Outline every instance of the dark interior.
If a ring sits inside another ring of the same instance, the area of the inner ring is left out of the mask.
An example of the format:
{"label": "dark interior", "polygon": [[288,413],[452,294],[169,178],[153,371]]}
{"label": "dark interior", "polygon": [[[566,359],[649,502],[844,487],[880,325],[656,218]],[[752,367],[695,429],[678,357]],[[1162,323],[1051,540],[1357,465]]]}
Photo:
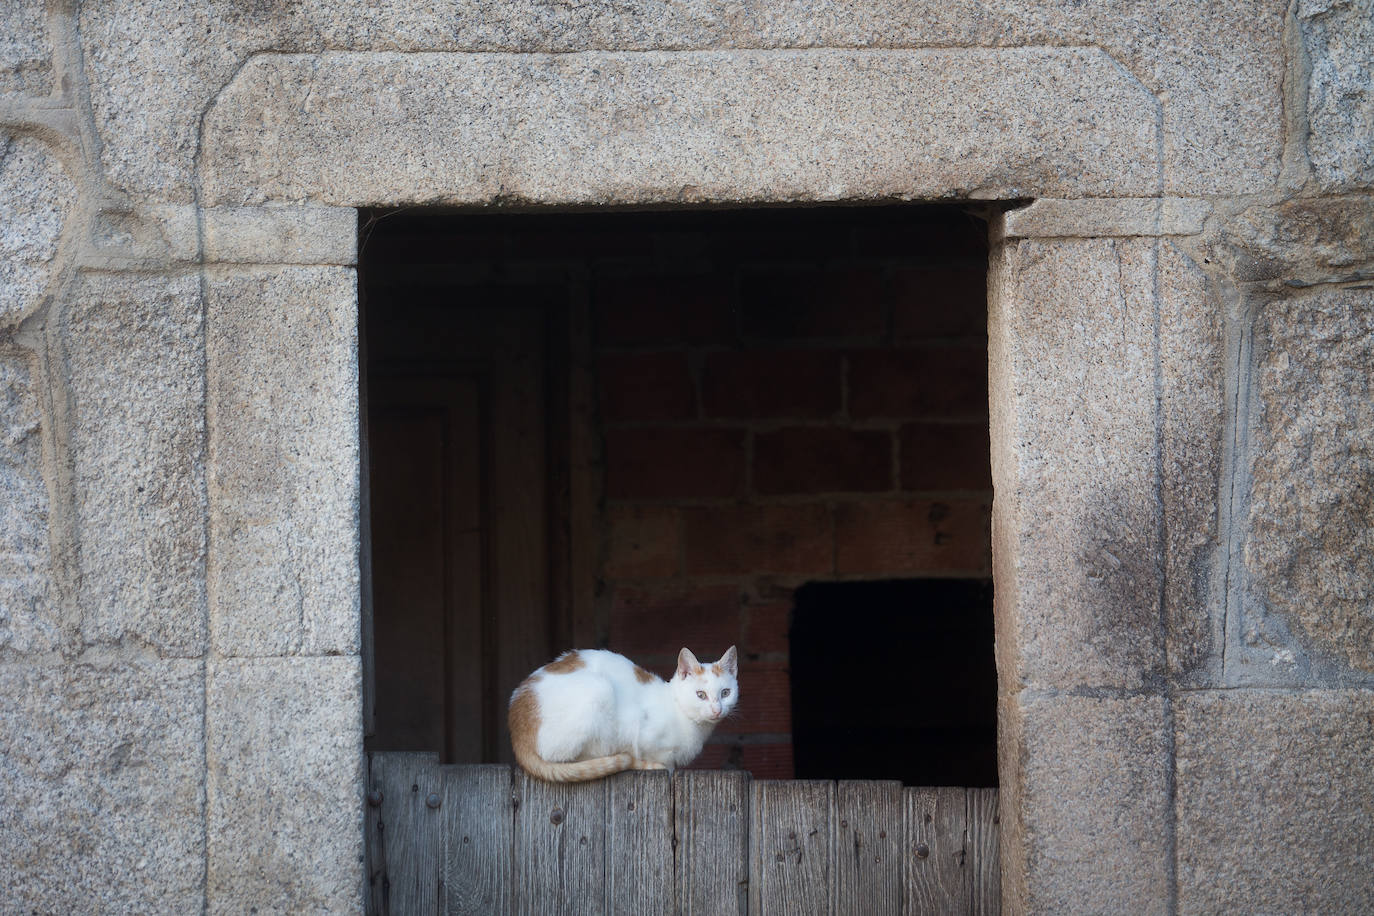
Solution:
{"label": "dark interior", "polygon": [[797,778],[897,779],[910,786],[997,786],[996,673],[993,649],[992,582],[978,579],[919,579],[863,582],[810,583],[798,590],[790,635],[793,712],[793,743]]}

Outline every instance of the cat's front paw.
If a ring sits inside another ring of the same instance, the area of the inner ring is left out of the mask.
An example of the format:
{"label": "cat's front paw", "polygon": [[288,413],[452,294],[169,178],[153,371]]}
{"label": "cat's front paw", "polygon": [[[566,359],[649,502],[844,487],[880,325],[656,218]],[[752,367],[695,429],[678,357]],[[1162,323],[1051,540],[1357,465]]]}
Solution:
{"label": "cat's front paw", "polygon": [[659,770],[668,769],[665,764],[638,758],[635,758],[631,768],[642,770]]}

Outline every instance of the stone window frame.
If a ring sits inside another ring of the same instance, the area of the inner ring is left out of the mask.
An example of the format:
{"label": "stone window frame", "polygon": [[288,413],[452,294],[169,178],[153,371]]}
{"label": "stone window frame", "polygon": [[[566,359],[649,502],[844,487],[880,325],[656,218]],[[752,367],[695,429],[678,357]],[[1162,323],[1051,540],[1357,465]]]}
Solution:
{"label": "stone window frame", "polygon": [[[315,657],[314,688],[344,706],[325,717],[333,724],[357,719],[357,734],[341,737],[333,777],[358,795],[356,845],[335,849],[340,869],[361,858],[360,482],[357,364],[357,209],[370,206],[649,205],[896,200],[1035,200],[994,220],[989,269],[989,347],[1004,900],[1030,900],[1034,846],[1053,842],[1062,861],[1140,863],[1113,887],[1109,910],[1171,893],[1173,852],[1153,826],[1170,822],[1170,702],[1161,676],[1171,665],[1163,620],[1170,595],[1156,556],[1201,547],[1163,536],[1167,524],[1196,530],[1198,509],[1166,493],[1161,469],[1180,409],[1220,410],[1220,402],[1165,376],[1165,349],[1208,334],[1206,310],[1191,308],[1206,282],[1174,238],[1198,234],[1210,209],[1205,202],[1163,199],[1158,101],[1106,55],[1091,47],[901,51],[675,52],[559,55],[322,53],[254,55],[219,95],[202,124],[196,217],[206,299],[210,623],[213,659],[251,658],[267,678],[276,658]],[[1073,811],[1080,805],[1108,805],[1142,828],[1109,838],[1081,836]],[[228,728],[235,695],[216,691],[212,660],[207,729]],[[212,834],[210,882],[227,888],[243,878]],[[210,818],[231,818],[211,774]],[[260,762],[265,771],[295,766],[290,750]],[[812,106],[812,119],[794,114],[798,95]],[[866,79],[849,87],[856,66]]]}

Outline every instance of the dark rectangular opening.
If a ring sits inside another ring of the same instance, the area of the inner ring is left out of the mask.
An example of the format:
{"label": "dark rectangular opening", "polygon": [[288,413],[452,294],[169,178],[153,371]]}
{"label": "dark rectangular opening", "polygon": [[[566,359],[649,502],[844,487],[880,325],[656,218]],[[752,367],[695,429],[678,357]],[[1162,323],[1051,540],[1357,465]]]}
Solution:
{"label": "dark rectangular opening", "polygon": [[993,650],[992,583],[986,579],[913,579],[860,582],[809,583],[798,590],[790,636],[794,753],[797,778],[898,779],[908,786],[997,786],[996,671]]}
{"label": "dark rectangular opening", "polygon": [[[566,647],[608,647],[667,677],[682,645],[709,659],[738,644],[742,660],[740,713],[717,730],[697,766],[746,768],[761,778],[876,776],[908,779],[906,768],[815,757],[801,742],[829,727],[811,717],[809,650],[796,639],[832,626],[830,665],[859,664],[828,684],[871,672],[874,648],[903,644],[917,658],[942,633],[890,609],[924,603],[903,588],[951,598],[960,581],[985,598],[990,578],[986,328],[987,223],[958,206],[891,206],[645,212],[533,213],[364,212],[360,232],[364,402],[366,406],[365,641],[370,750],[437,750],[448,763],[510,760],[503,715],[508,693],[524,675]],[[967,620],[968,670],[985,679],[943,706],[978,711],[955,728],[992,733],[991,611]],[[949,744],[950,772],[964,772],[963,785],[995,785],[995,761]],[[867,761],[930,752],[907,743],[865,752]],[[864,591],[870,612],[849,598],[820,602],[842,587]]]}

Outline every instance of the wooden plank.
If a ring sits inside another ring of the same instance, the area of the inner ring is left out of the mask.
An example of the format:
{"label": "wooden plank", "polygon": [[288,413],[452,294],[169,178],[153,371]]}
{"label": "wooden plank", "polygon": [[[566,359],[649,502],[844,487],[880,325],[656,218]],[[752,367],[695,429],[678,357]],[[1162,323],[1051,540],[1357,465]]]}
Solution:
{"label": "wooden plank", "polygon": [[381,914],[435,914],[438,910],[441,809],[428,804],[431,794],[437,802],[443,798],[437,754],[394,752],[372,754],[373,786],[381,791],[380,817],[385,846],[385,871],[383,875]]}
{"label": "wooden plank", "polygon": [[966,849],[966,790],[962,788],[940,787],[906,789],[907,826],[906,887],[907,912],[917,914],[967,914],[970,906],[970,877]]}
{"label": "wooden plank", "polygon": [[749,883],[748,836],[750,801],[750,778],[746,771],[700,771],[678,770],[674,778],[674,880],[676,901],[675,912],[681,916],[742,916],[747,913]]}
{"label": "wooden plank", "polygon": [[367,791],[365,810],[365,854],[368,884],[365,905],[367,916],[381,916],[385,910],[384,893],[386,886],[385,843],[385,826],[382,820],[381,804],[383,797],[381,784],[382,776],[374,761],[378,754],[368,754],[367,764],[368,768]]}
{"label": "wooden plank", "polygon": [[513,778],[519,803],[515,817],[513,864],[515,869],[513,911],[541,916],[556,914],[592,914],[608,912],[605,897],[605,837],[607,781],[603,779],[585,783],[555,784],[536,780],[517,770]]}
{"label": "wooden plank", "polygon": [[971,913],[975,916],[1000,916],[1001,906],[999,834],[1000,834],[999,795],[997,788],[968,788],[967,793],[968,848],[971,871]]}
{"label": "wooden plank", "polygon": [[901,783],[894,781],[842,781],[837,784],[835,816],[835,913],[858,916],[901,913],[905,875],[903,852],[905,809]]}
{"label": "wooden plank", "polygon": [[607,779],[606,898],[608,910],[614,913],[630,913],[654,916],[670,914],[673,905],[672,795],[670,776],[666,771],[620,773]]}
{"label": "wooden plank", "polygon": [[828,913],[832,906],[833,845],[832,836],[835,783],[828,781],[761,781],[753,783],[750,841],[750,913],[765,916],[771,914]]}
{"label": "wooden plank", "polygon": [[441,912],[449,915],[507,913],[511,910],[512,851],[514,804],[511,768],[503,764],[441,767],[443,780],[443,841]]}

